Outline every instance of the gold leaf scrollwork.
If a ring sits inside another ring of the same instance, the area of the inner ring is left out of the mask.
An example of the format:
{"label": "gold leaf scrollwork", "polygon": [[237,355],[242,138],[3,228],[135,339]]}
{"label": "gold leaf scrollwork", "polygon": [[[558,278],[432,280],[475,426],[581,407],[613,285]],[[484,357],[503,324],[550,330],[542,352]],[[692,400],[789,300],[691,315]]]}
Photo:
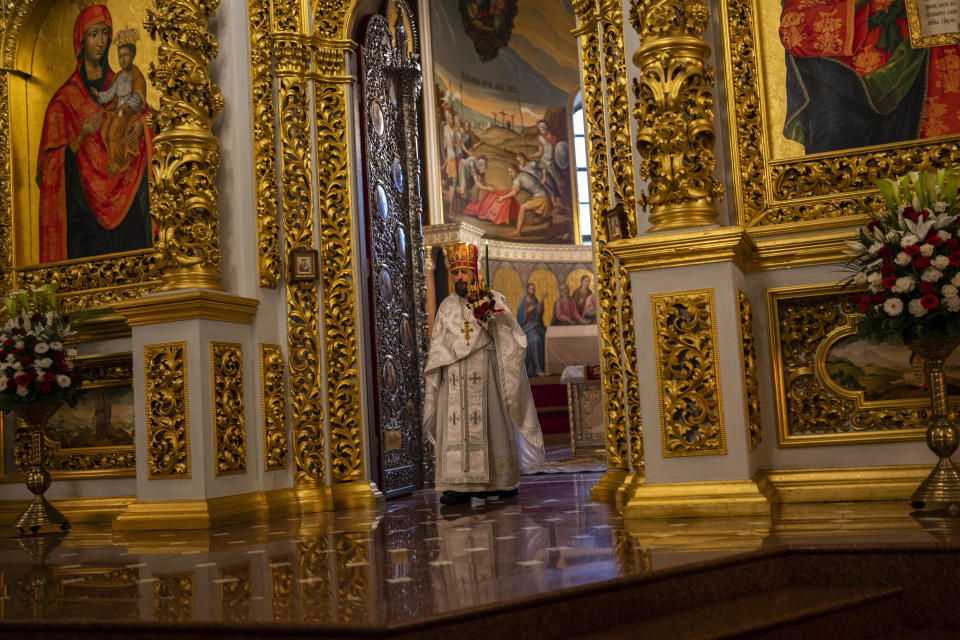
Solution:
{"label": "gold leaf scrollwork", "polygon": [[253,124],[254,165],[257,211],[258,265],[260,287],[275,288],[281,282],[282,260],[280,253],[280,232],[277,207],[278,189],[276,174],[275,109],[273,94],[274,88],[272,65],[273,42],[270,26],[271,0],[249,0],[248,5],[250,29]]}
{"label": "gold leaf scrollwork", "polygon": [[753,452],[762,440],[761,418],[759,402],[759,388],[756,373],[756,352],[753,325],[753,317],[751,305],[746,295],[742,291],[737,290],[739,317],[740,343],[742,360],[744,392],[748,433],[748,450]]}
{"label": "gold leaf scrollwork", "polygon": [[195,578],[194,573],[183,573],[155,575],[156,580],[153,584],[153,620],[159,622],[185,622],[194,620],[195,612]]}
{"label": "gold leaf scrollwork", "polygon": [[147,455],[147,470],[149,479],[172,478],[189,478],[191,474],[187,385],[186,342],[144,345]]}
{"label": "gold leaf scrollwork", "polygon": [[858,315],[848,295],[839,293],[835,284],[773,289],[767,293],[771,345],[778,420],[778,446],[783,447],[921,439],[930,413],[925,399],[863,402],[861,393],[843,388],[829,378],[826,362],[831,348],[838,340],[854,334]]}
{"label": "gold leaf scrollwork", "polygon": [[160,41],[156,62],[150,65],[150,80],[161,93],[159,108],[151,116],[154,131],[153,179],[150,184],[151,212],[160,230],[155,247],[159,255],[162,274],[162,290],[189,288],[219,288],[221,260],[215,179],[219,166],[218,142],[211,132],[213,120],[222,108],[224,101],[219,89],[210,79],[210,60],[217,54],[217,42],[206,26],[219,5],[219,0],[155,0],[155,9],[148,9],[143,25],[153,39]]}
{"label": "gold leaf scrollwork", "polygon": [[285,468],[286,464],[288,447],[286,431],[286,421],[284,379],[284,365],[279,345],[260,344],[260,355],[261,397],[262,402],[263,422],[264,470],[268,471]]}
{"label": "gold leaf scrollwork", "polygon": [[726,454],[726,444],[717,353],[716,307],[713,289],[705,289],[652,295],[651,301],[656,350],[657,380],[660,404],[663,456],[668,457],[698,455]]}
{"label": "gold leaf scrollwork", "polygon": [[716,167],[712,88],[715,82],[714,68],[706,62],[711,50],[701,37],[710,17],[708,4],[695,0],[631,0],[630,20],[641,39],[641,45],[634,57],[634,62],[641,72],[632,85],[635,97],[634,116],[638,127],[636,145],[642,159],[639,166],[640,177],[649,182],[641,203],[649,207],[650,231],[688,228],[713,224],[717,217],[715,202],[723,197],[723,185],[711,176]]}
{"label": "gold leaf scrollwork", "polygon": [[246,458],[242,345],[233,343],[224,343],[212,342],[210,348],[212,391],[212,416],[216,475],[221,475],[246,472]]}

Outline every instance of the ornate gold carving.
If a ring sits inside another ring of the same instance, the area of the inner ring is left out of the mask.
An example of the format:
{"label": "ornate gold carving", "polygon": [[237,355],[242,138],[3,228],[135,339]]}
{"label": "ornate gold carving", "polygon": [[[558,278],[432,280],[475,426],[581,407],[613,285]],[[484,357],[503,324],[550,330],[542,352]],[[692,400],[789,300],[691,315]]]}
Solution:
{"label": "ornate gold carving", "polygon": [[[45,466],[54,478],[127,477],[135,475],[136,462],[134,444],[114,446],[101,443],[93,446],[65,447],[60,441],[45,435]],[[90,390],[114,387],[133,387],[133,362],[131,352],[79,357],[78,362],[83,368],[85,379],[84,388]],[[24,471],[29,467],[30,435],[27,429],[21,428],[16,431],[14,438],[13,457],[17,469]]]}
{"label": "ornate gold carving", "polygon": [[119,303],[114,305],[115,312],[123,316],[129,326],[146,325],[192,319],[203,319],[244,324],[250,324],[260,302],[256,299],[239,297],[222,292],[199,289],[189,291],[179,292]]}
{"label": "ornate gold carving", "polygon": [[155,247],[160,257],[163,290],[191,288],[219,288],[220,276],[219,218],[217,214],[215,177],[219,167],[218,140],[211,134],[212,122],[223,106],[223,96],[210,77],[210,59],[217,54],[217,42],[206,26],[219,4],[219,0],[155,0],[155,9],[148,9],[144,25],[152,38],[160,40],[157,62],[150,67],[150,80],[161,93],[160,107],[152,116],[152,124],[157,134],[154,139],[153,179],[150,185],[151,212],[159,227],[159,236]]}
{"label": "ornate gold carving", "polygon": [[710,11],[707,3],[695,0],[631,0],[630,21],[641,38],[641,46],[634,55],[634,62],[641,72],[632,85],[635,97],[634,116],[638,125],[637,148],[642,158],[639,169],[641,179],[648,181],[647,192],[640,199],[650,212],[651,232],[709,225],[715,223],[717,216],[715,201],[723,198],[723,185],[711,176],[717,164],[712,148],[715,142],[712,87],[715,82],[714,68],[706,63],[711,50],[701,37],[709,21]]}
{"label": "ornate gold carving", "polygon": [[[349,185],[351,184],[347,113],[346,85],[332,80],[315,81],[316,145],[325,151],[318,156],[318,197],[322,203],[320,210],[320,235],[321,271],[324,283],[323,302],[327,390],[329,418],[331,465],[334,480],[338,482],[363,479],[362,421],[363,415],[360,399],[358,352],[354,278],[353,215]],[[343,74],[344,57],[341,49],[339,56],[339,67],[330,71]]]}
{"label": "ornate gold carving", "polygon": [[245,564],[221,569],[218,580],[220,587],[221,620],[229,622],[250,622],[250,609],[251,587],[250,564]]}
{"label": "ornate gold carving", "polygon": [[738,289],[737,293],[739,316],[739,334],[742,365],[746,419],[748,430],[748,450],[752,451],[762,442],[762,427],[759,400],[759,388],[756,373],[756,352],[753,328],[753,316],[750,302],[746,295]]}
{"label": "ornate gold carving", "polygon": [[574,5],[581,26],[577,31],[581,49],[583,100],[588,149],[592,218],[597,274],[598,327],[601,339],[601,362],[603,389],[607,420],[607,464],[609,469],[626,469],[628,464],[627,455],[627,430],[623,383],[624,375],[621,356],[622,342],[616,319],[618,273],[613,256],[607,248],[606,231],[602,213],[610,207],[609,189],[610,181],[609,149],[606,136],[607,122],[603,93],[603,74],[600,49],[599,20],[596,2],[579,0]]}
{"label": "ornate gold carving", "polygon": [[[874,178],[901,174],[907,171],[956,165],[960,160],[960,146],[956,139],[933,142],[911,142],[870,148],[861,152],[838,152],[785,161],[771,161],[765,140],[768,130],[781,124],[765,122],[761,94],[760,46],[755,36],[758,31],[755,3],[748,0],[726,0],[721,6],[727,55],[726,85],[729,89],[728,100],[734,139],[731,143],[738,224],[748,228],[771,227],[769,233],[796,232],[798,223],[808,223],[810,227],[832,227],[856,224],[859,211],[883,205],[883,201],[872,186]],[[789,224],[789,229],[774,227]]]}
{"label": "ornate gold carving", "polygon": [[270,557],[271,594],[272,618],[275,622],[293,622],[295,618],[295,573],[289,555]]}
{"label": "ornate gold carving", "polygon": [[286,468],[288,444],[286,432],[285,394],[283,373],[284,365],[280,345],[260,344],[260,370],[263,423],[264,471]]}
{"label": "ornate gold carving", "polygon": [[303,623],[328,623],[334,620],[332,609],[333,597],[332,591],[333,581],[331,571],[331,554],[328,540],[324,537],[314,537],[308,542],[298,542],[297,548],[302,619]]}
{"label": "ornate gold carving", "polygon": [[370,615],[369,609],[374,587],[372,576],[372,569],[369,546],[372,542],[366,533],[346,533],[338,535],[335,543],[337,564],[336,568],[337,584],[337,616],[340,621],[363,620]]}
{"label": "ornate gold carving", "polygon": [[242,344],[211,342],[210,350],[212,390],[212,419],[213,427],[215,475],[222,475],[246,472],[246,459],[243,369]]}
{"label": "ornate gold carving", "polygon": [[854,334],[858,317],[847,293],[841,291],[835,283],[771,289],[767,292],[768,321],[777,408],[778,446],[787,447],[922,439],[929,414],[929,402],[924,398],[866,402],[862,392],[841,388],[827,373],[826,361],[832,347],[837,341]]}
{"label": "ornate gold carving", "polygon": [[193,621],[195,614],[195,576],[191,571],[182,573],[153,575],[157,580],[153,585],[153,620],[159,622],[182,622]]}
{"label": "ornate gold carving", "polygon": [[173,342],[144,346],[147,466],[148,479],[177,478],[189,478],[191,473],[186,354],[187,342]]}
{"label": "ornate gold carving", "polygon": [[280,253],[280,232],[277,207],[278,189],[276,174],[275,111],[273,96],[274,87],[272,65],[273,42],[270,27],[271,0],[248,0],[250,30],[253,125],[254,165],[257,205],[258,268],[260,287],[276,288],[280,281],[282,270],[282,259]]}
{"label": "ornate gold carving", "polygon": [[660,409],[663,453],[664,457],[726,454],[726,447],[717,346],[716,309],[713,289],[704,289],[651,295],[651,303],[656,350],[657,381]]}

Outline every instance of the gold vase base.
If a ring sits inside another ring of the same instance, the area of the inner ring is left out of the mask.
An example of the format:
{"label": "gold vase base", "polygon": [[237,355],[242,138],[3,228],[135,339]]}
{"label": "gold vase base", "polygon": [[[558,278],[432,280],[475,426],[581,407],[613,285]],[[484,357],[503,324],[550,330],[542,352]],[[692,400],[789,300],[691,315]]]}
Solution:
{"label": "gold vase base", "polygon": [[949,512],[955,511],[960,514],[960,472],[950,458],[941,458],[933,470],[920,485],[911,497],[911,506],[918,510],[924,510],[944,508]]}
{"label": "gold vase base", "polygon": [[35,534],[39,533],[41,529],[52,525],[63,531],[69,530],[70,524],[66,517],[41,495],[36,495],[29,505],[14,523],[22,535],[28,532]]}

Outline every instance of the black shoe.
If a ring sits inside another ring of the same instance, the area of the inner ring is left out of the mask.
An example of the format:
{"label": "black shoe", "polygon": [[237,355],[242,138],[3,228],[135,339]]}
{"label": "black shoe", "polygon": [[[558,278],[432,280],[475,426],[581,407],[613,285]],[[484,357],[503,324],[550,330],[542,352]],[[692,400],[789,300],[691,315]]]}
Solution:
{"label": "black shoe", "polygon": [[444,491],[440,497],[439,502],[446,505],[463,504],[469,501],[470,498],[470,494],[464,492],[450,491]]}
{"label": "black shoe", "polygon": [[515,489],[503,491],[497,491],[496,493],[500,499],[506,499],[516,497],[518,494],[518,489]]}

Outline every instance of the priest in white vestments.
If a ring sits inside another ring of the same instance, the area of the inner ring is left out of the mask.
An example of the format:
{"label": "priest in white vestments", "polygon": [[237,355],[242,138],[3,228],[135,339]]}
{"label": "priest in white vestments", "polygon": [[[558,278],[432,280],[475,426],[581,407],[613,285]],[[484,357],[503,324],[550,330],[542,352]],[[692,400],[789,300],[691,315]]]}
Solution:
{"label": "priest in white vestments", "polygon": [[525,368],[526,338],[502,295],[493,291],[497,307],[505,311],[492,314],[485,324],[478,321],[467,299],[468,290],[477,286],[477,246],[458,242],[448,253],[448,262],[454,278],[455,292],[441,302],[436,316],[425,370],[424,429],[427,438],[436,446],[436,487],[444,504],[463,503],[474,497],[511,497],[516,495],[520,471],[532,471],[544,461],[543,440]]}

